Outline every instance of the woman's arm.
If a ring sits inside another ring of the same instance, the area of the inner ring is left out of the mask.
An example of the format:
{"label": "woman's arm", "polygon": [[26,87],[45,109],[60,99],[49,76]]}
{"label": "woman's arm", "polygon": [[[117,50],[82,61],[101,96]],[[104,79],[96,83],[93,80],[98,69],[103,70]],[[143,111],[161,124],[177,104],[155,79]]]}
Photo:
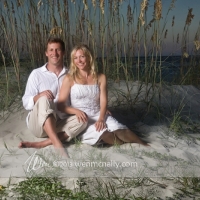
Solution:
{"label": "woman's arm", "polygon": [[99,131],[104,130],[102,129],[106,128],[105,119],[105,117],[107,109],[107,85],[106,76],[104,74],[100,74],[98,78],[99,82],[100,90],[100,115],[98,120],[95,124],[96,130]]}
{"label": "woman's arm", "polygon": [[80,110],[77,109],[70,106],[66,105],[66,101],[68,100],[70,93],[71,88],[73,84],[73,82],[72,78],[68,75],[67,74],[63,81],[61,86],[57,103],[57,107],[59,111],[70,114],[75,114],[77,116],[79,123],[80,121],[87,122],[87,117],[85,113]]}

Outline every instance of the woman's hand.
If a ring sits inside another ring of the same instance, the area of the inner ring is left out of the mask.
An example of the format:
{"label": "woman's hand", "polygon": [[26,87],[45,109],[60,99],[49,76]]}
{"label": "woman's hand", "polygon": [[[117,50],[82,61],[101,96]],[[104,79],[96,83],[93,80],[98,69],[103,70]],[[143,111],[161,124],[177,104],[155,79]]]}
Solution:
{"label": "woman's hand", "polygon": [[105,128],[106,128],[106,124],[104,120],[99,120],[95,123],[96,131],[98,131],[99,132]]}
{"label": "woman's hand", "polygon": [[75,113],[76,116],[79,122],[85,122],[83,123],[87,122],[88,118],[85,112],[82,111],[77,109]]}

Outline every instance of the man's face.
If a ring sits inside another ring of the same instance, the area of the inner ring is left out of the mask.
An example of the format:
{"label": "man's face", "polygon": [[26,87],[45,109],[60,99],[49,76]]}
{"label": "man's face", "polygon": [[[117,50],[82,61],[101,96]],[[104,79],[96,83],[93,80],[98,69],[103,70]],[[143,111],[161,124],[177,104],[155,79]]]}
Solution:
{"label": "man's face", "polygon": [[60,43],[51,43],[47,45],[46,55],[48,58],[48,62],[51,66],[52,65],[56,66],[63,65],[63,62],[64,52],[61,47]]}

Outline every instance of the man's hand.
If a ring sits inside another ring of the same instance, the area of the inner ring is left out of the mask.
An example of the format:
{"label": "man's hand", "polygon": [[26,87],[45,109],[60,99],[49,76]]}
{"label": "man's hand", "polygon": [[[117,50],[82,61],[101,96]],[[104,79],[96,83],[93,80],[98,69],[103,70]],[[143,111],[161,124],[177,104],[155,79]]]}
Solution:
{"label": "man's hand", "polygon": [[35,96],[34,97],[33,99],[35,104],[39,98],[43,96],[45,96],[50,100],[56,99],[55,98],[53,94],[50,90],[46,90],[42,92]]}
{"label": "man's hand", "polygon": [[50,91],[52,90],[46,90],[44,91],[40,93],[39,92],[39,97],[46,96],[47,98],[51,100],[55,99],[55,98],[52,92]]}

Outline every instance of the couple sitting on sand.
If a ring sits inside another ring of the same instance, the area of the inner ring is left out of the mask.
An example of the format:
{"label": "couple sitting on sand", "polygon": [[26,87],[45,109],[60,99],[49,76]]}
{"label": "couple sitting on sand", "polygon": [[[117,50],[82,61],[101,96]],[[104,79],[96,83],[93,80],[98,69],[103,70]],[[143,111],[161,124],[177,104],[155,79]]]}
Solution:
{"label": "couple sitting on sand", "polygon": [[106,78],[104,74],[100,74],[96,72],[93,55],[87,45],[76,45],[71,52],[70,63],[70,67],[69,72],[63,64],[63,59],[65,51],[65,43],[59,38],[50,38],[47,42],[45,53],[49,61],[43,66],[33,70],[28,79],[24,96],[22,98],[25,109],[30,111],[26,119],[27,125],[30,131],[37,137],[49,137],[41,142],[28,142],[22,141],[19,145],[20,148],[41,148],[52,144],[63,155],[69,157],[63,146],[62,142],[69,141],[80,134],[81,142],[86,144],[93,145],[101,141],[108,144],[138,143],[148,146],[146,142],[142,141],[139,137],[126,127],[113,118],[107,110],[107,93]]}

